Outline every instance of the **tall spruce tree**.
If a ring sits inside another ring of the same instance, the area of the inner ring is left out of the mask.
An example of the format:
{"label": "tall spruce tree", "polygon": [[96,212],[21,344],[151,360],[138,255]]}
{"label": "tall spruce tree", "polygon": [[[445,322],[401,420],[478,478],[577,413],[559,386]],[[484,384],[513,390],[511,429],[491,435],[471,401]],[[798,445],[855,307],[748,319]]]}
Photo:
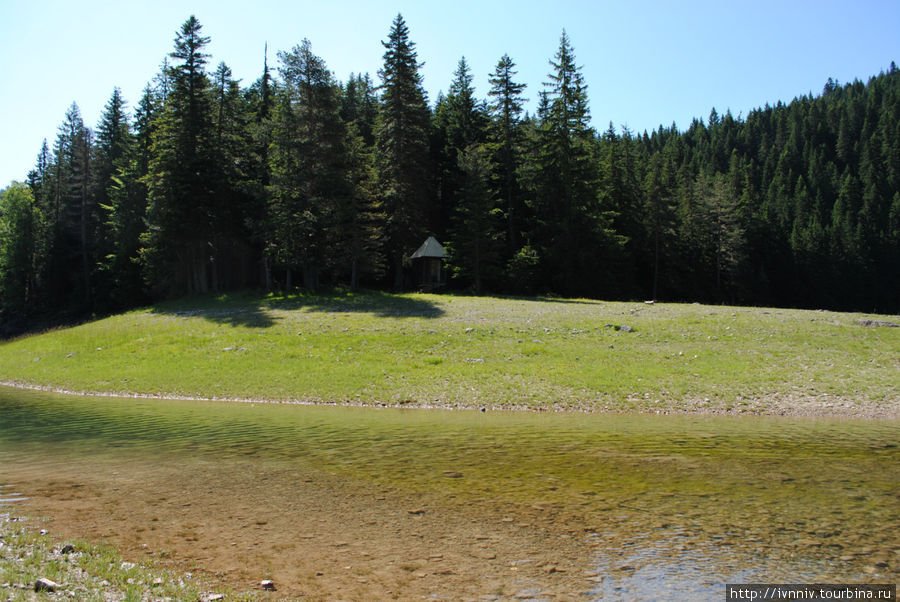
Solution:
{"label": "tall spruce tree", "polygon": [[214,291],[241,288],[255,282],[254,275],[258,270],[258,257],[255,257],[249,227],[254,217],[254,207],[258,199],[257,190],[249,184],[257,172],[251,150],[253,146],[249,125],[251,121],[250,105],[228,66],[221,61],[213,77],[213,122],[214,136],[213,151],[215,177],[213,183],[215,204],[211,218],[211,247],[213,262],[211,273],[211,285]]}
{"label": "tall spruce tree", "polygon": [[96,183],[95,195],[102,214],[97,224],[98,264],[96,287],[99,293],[97,302],[104,310],[116,306],[121,307],[121,300],[114,300],[118,295],[117,275],[128,270],[120,262],[122,245],[116,236],[124,233],[115,229],[116,220],[112,215],[117,205],[122,210],[122,190],[135,184],[129,180],[135,175],[131,169],[133,142],[133,137],[128,120],[125,101],[119,88],[115,88],[106,106],[97,131],[94,175]]}
{"label": "tall spruce tree", "polygon": [[171,88],[166,99],[154,135],[149,180],[149,205],[148,216],[150,227],[146,241],[144,256],[150,281],[161,291],[172,293],[204,293],[210,289],[212,230],[216,211],[215,184],[214,132],[210,98],[210,82],[204,69],[208,56],[202,51],[211,39],[202,35],[200,22],[192,14],[177,32],[174,51],[169,56],[179,62],[166,73],[171,81]]}
{"label": "tall spruce tree", "polygon": [[348,173],[350,177],[351,193],[337,208],[337,218],[333,235],[343,268],[338,270],[338,276],[349,283],[351,290],[357,290],[365,279],[376,280],[384,275],[383,239],[384,235],[384,215],[377,189],[374,148],[378,101],[372,82],[368,74],[351,75],[343,90],[340,115],[347,127]]}
{"label": "tall spruce tree", "polygon": [[527,85],[515,82],[515,62],[505,53],[498,62],[490,78],[491,89],[488,93],[492,100],[489,105],[491,124],[490,139],[495,148],[494,157],[496,179],[498,188],[499,202],[503,209],[506,223],[506,239],[507,255],[511,257],[520,247],[520,234],[521,192],[518,173],[520,167],[521,135],[519,125],[525,99],[521,96]]}
{"label": "tall spruce tree", "polygon": [[385,218],[377,192],[373,150],[358,132],[356,124],[352,122],[348,125],[347,138],[349,194],[338,199],[334,225],[330,239],[336,255],[337,275],[349,284],[351,290],[357,290],[364,278],[377,279],[383,275],[383,231]]}
{"label": "tall spruce tree", "polygon": [[459,169],[462,177],[458,200],[453,212],[450,245],[450,261],[454,276],[469,284],[477,294],[499,282],[502,241],[502,213],[494,209],[494,193],[491,181],[492,164],[488,147],[484,144],[472,144],[458,154]]}
{"label": "tall spruce tree", "polygon": [[273,147],[273,187],[270,206],[270,218],[273,226],[269,249],[286,270],[286,287],[291,288],[293,269],[302,269],[304,287],[314,291],[319,285],[320,275],[334,262],[334,247],[329,239],[336,217],[337,207],[351,194],[347,168],[346,129],[339,115],[339,89],[321,58],[312,53],[310,41],[305,40],[290,52],[278,54],[281,61],[282,98],[278,108],[277,127]]}
{"label": "tall spruce tree", "polygon": [[610,256],[618,253],[623,241],[611,231],[610,215],[599,206],[599,175],[597,167],[597,143],[590,123],[587,90],[568,35],[563,31],[555,58],[549,62],[553,69],[546,84],[548,93],[540,110],[542,119],[540,168],[542,185],[535,195],[546,278],[552,289],[563,294],[599,295],[609,290]]}
{"label": "tall spruce tree", "polygon": [[386,251],[391,265],[394,290],[404,289],[403,261],[421,242],[429,228],[425,222],[432,200],[429,159],[429,112],[420,74],[415,45],[409,38],[409,29],[400,13],[394,20],[387,40],[384,44],[383,67],[380,71],[382,103],[376,130],[376,161],[380,192],[386,217]]}
{"label": "tall spruce tree", "polygon": [[56,155],[57,231],[56,242],[53,246],[54,278],[62,289],[58,292],[69,301],[70,307],[79,311],[89,311],[92,302],[91,279],[95,255],[95,228],[98,207],[93,192],[93,132],[84,125],[79,106],[74,101],[66,113],[64,123],[60,126],[55,151]]}
{"label": "tall spruce tree", "polygon": [[484,104],[476,99],[472,75],[466,59],[462,57],[459,62],[447,95],[439,99],[433,121],[433,137],[432,141],[435,171],[438,177],[439,193],[432,220],[433,233],[441,237],[446,236],[458,204],[463,201],[461,191],[465,184],[465,176],[459,162],[460,155],[473,145],[480,144],[486,140],[488,120]]}

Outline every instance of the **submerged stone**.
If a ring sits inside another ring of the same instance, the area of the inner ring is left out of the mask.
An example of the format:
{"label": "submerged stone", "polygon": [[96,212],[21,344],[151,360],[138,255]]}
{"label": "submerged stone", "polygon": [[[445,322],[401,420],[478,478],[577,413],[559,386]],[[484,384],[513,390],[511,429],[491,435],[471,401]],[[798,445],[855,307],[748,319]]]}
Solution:
{"label": "submerged stone", "polygon": [[270,591],[276,591],[275,583],[271,580],[264,580],[260,582],[260,586],[263,590]]}

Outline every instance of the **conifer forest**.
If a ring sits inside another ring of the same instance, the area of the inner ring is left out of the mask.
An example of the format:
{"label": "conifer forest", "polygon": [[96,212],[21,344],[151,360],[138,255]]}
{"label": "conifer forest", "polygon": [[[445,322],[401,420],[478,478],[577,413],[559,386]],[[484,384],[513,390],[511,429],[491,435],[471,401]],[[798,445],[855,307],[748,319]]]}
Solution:
{"label": "conifer forest", "polygon": [[[593,128],[589,99],[572,40],[563,32],[543,83],[519,82],[514,57],[499,56],[487,90],[476,94],[470,66],[461,57],[444,93],[430,100],[424,92],[416,46],[401,15],[388,28],[380,72],[337,81],[307,40],[261,61],[259,78],[245,87],[204,51],[210,40],[193,15],[178,29],[172,50],[139,99],[127,99],[115,88],[95,129],[86,125],[75,102],[64,115],[56,139],[41,145],[33,169],[0,195],[0,334],[13,334],[38,325],[110,313],[171,297],[247,289],[312,291],[334,287],[415,291],[409,256],[431,235],[445,246],[448,289],[477,293],[716,303],[900,313],[900,73],[895,64],[864,82],[823,82],[823,90],[737,116],[713,111],[681,130],[674,125],[640,133],[620,127]],[[534,114],[524,111],[526,98],[536,102]]]}

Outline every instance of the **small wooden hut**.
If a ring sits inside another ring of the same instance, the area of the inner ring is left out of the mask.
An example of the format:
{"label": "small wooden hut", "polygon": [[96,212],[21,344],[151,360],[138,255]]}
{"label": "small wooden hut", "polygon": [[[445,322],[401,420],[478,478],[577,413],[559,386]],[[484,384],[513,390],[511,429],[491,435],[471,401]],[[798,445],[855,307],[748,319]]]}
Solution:
{"label": "small wooden hut", "polygon": [[446,256],[445,249],[433,236],[429,236],[426,240],[410,257],[413,268],[413,276],[417,287],[422,290],[429,291],[444,286],[446,283],[443,265],[443,260]]}

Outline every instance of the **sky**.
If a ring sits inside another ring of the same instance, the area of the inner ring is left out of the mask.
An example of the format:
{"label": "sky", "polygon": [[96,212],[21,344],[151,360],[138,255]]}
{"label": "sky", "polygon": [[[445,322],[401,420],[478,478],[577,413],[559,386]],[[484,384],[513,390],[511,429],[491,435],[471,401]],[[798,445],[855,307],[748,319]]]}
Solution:
{"label": "sky", "polygon": [[818,95],[829,77],[843,83],[859,79],[864,81],[900,61],[900,0],[758,0],[750,3],[724,0],[557,0],[539,3],[528,0],[381,1],[261,0],[0,0],[0,186],[27,178],[45,137],[52,146],[69,105],[77,102],[87,126],[95,128],[115,86],[120,88],[131,110],[173,46],[175,31],[193,13],[209,37],[210,71],[224,61],[246,87],[261,76],[266,43],[270,67],[278,67],[277,51],[287,51],[307,37],[338,80],[345,81],[351,73],[369,73],[377,84],[386,39],[395,15],[403,15],[423,66],[421,72],[430,102],[448,89],[459,59],[464,55],[471,68],[478,97],[487,98],[488,77],[504,53],[514,60],[532,112],[565,29],[587,84],[593,126],[604,131],[610,122],[638,133],[674,123],[682,130],[695,118],[707,118],[712,108],[742,116],[759,107],[811,93]]}

